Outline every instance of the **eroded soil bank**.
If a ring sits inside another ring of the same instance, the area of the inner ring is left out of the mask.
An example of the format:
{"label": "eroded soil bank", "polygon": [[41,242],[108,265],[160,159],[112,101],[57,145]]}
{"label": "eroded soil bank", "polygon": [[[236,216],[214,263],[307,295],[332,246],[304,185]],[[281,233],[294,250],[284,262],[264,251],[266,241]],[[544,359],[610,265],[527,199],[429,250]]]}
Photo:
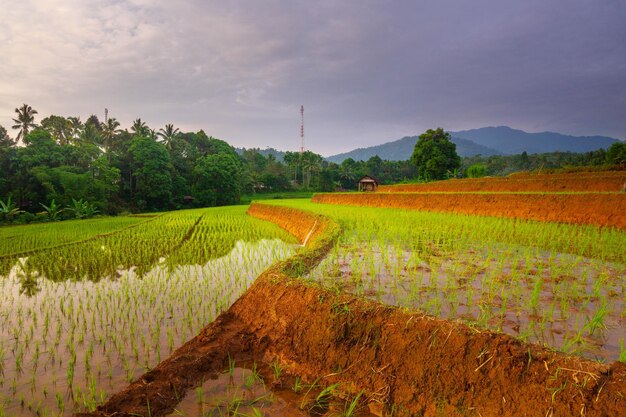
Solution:
{"label": "eroded soil bank", "polygon": [[239,361],[246,358],[268,362],[277,358],[286,371],[310,381],[317,380],[326,385],[337,383],[345,394],[363,393],[371,411],[379,415],[410,416],[574,416],[626,416],[626,366],[619,363],[605,365],[552,352],[535,345],[524,344],[506,335],[474,329],[458,323],[434,319],[345,294],[338,294],[289,277],[312,268],[332,246],[339,232],[337,225],[321,217],[291,209],[256,204],[251,207],[250,213],[290,227],[297,223],[298,236],[307,235],[314,226],[319,230],[313,233],[305,251],[265,271],[248,291],[232,307],[166,360],[114,396],[90,416],[161,416],[170,413],[187,390],[200,385],[203,376],[220,372],[227,367],[229,355]]}
{"label": "eroded soil bank", "polygon": [[616,227],[622,229],[626,228],[626,193],[535,194],[495,193],[334,193],[330,194],[315,194],[311,200],[318,203],[412,209],[439,212],[450,212],[465,214],[528,219],[532,220]]}

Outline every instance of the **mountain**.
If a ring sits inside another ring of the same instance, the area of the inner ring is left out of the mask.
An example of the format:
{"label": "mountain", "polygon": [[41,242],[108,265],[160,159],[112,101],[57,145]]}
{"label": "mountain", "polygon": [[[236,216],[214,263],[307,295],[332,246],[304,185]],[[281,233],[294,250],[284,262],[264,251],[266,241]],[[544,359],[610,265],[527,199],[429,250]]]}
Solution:
{"label": "mountain", "polygon": [[603,136],[573,136],[552,132],[528,133],[524,131],[504,126],[498,127],[487,127],[450,133],[454,136],[470,140],[480,145],[495,149],[504,154],[518,154],[525,151],[530,154],[560,151],[567,151],[579,153],[593,151],[602,148],[606,149],[619,140]]}
{"label": "mountain", "polygon": [[[560,151],[579,152],[588,152],[602,148],[606,149],[618,139],[602,136],[588,136],[580,137],[551,132],[530,133],[504,126],[490,127],[454,132],[450,132],[453,141],[457,146],[457,153],[462,157],[480,154],[484,156],[520,154],[525,151],[530,154]],[[348,158],[365,161],[376,155],[388,160],[406,160],[410,158],[415,144],[418,139],[416,135],[383,144],[366,148],[359,148],[348,152],[327,157],[327,161],[339,163]]]}
{"label": "mountain", "polygon": [[[345,159],[351,158],[357,161],[361,160],[365,161],[373,156],[377,155],[384,160],[408,160],[412,154],[419,136],[412,136],[379,145],[366,148],[360,148],[344,153],[331,156],[326,158],[329,162],[341,163]],[[499,151],[478,144],[473,141],[453,136],[452,140],[457,146],[457,153],[461,156],[473,156],[479,154],[486,156],[501,154]]]}

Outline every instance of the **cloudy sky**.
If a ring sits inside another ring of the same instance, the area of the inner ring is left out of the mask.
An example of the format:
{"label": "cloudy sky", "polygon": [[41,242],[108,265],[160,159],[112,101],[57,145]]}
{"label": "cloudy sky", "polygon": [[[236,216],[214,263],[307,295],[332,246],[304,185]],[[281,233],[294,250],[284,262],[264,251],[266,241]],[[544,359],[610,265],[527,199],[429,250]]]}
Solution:
{"label": "cloudy sky", "polygon": [[39,111],[39,119],[51,114],[87,117],[93,113],[103,119],[105,108],[127,128],[138,117],[157,129],[170,122],[184,131],[201,129],[236,146],[297,150],[299,146],[300,104],[305,106],[305,137],[307,149],[326,155],[390,141],[439,126],[452,131],[500,124],[535,132],[549,130],[578,135],[606,135],[623,139],[626,134],[626,1],[618,0],[237,0],[0,0],[0,123],[10,131],[15,108],[25,102]]}

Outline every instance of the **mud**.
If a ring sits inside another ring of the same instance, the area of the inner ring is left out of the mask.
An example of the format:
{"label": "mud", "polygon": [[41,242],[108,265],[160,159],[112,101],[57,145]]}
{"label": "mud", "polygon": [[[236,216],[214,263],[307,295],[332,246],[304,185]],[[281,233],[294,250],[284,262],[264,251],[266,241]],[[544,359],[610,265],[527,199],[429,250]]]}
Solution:
{"label": "mud", "polygon": [[626,229],[626,193],[529,194],[515,193],[334,193],[330,194],[317,194],[312,197],[312,201],[317,203],[396,208],[423,210],[437,212],[450,212],[463,214],[528,219],[532,220],[615,227],[621,229]]}
{"label": "mud", "polygon": [[553,352],[536,345],[525,344],[503,334],[477,330],[461,324],[420,315],[353,296],[325,290],[317,285],[289,278],[292,273],[311,270],[332,246],[339,233],[338,225],[320,217],[290,209],[254,204],[249,211],[254,215],[273,220],[297,231],[297,236],[306,235],[317,222],[320,229],[309,242],[305,251],[265,271],[248,291],[229,309],[166,360],[115,395],[90,416],[166,415],[173,412],[183,393],[200,385],[206,376],[226,369],[229,359],[269,362],[277,358],[286,373],[325,385],[338,384],[344,396],[362,393],[373,413],[377,415],[414,416],[572,416],[626,416],[626,364],[605,365]]}
{"label": "mud", "polygon": [[473,179],[455,179],[418,184],[383,185],[378,188],[378,192],[504,192],[620,192],[626,182],[626,171],[602,171],[600,172],[586,172],[555,174],[516,174],[505,177],[477,178]]}

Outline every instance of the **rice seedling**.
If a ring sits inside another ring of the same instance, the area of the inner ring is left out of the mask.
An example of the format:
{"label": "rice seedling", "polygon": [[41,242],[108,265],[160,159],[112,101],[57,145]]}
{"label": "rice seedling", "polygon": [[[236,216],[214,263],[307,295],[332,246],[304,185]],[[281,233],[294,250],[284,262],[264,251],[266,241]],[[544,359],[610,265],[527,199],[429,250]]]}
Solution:
{"label": "rice seedling", "polygon": [[538,222],[533,221],[390,209],[317,204],[302,200],[283,200],[270,203],[303,209],[332,217],[342,225],[344,232],[337,246],[307,278],[330,288],[337,288],[386,303],[447,318],[463,320],[471,324],[509,333],[528,341],[537,342],[599,360],[618,360],[620,353],[617,341],[625,336],[626,299],[623,294],[626,271],[626,233],[617,229]]}
{"label": "rice seedling", "polygon": [[[2,409],[6,416],[27,415],[68,415],[77,411],[93,409],[126,382],[151,368],[233,303],[269,265],[294,253],[294,238],[271,223],[260,221],[245,214],[246,206],[182,211],[146,218],[95,219],[81,221],[78,227],[69,222],[31,226],[37,229],[30,238],[29,226],[16,226],[25,232],[19,247],[4,249],[2,253],[29,252],[21,260],[15,259],[0,280],[0,369],[0,398],[6,398]],[[24,270],[31,274],[38,287],[31,297],[22,291]],[[20,397],[32,399],[32,407],[21,407]],[[14,234],[11,227],[0,230],[6,236]],[[55,240],[55,227],[59,228],[59,240]]]}

